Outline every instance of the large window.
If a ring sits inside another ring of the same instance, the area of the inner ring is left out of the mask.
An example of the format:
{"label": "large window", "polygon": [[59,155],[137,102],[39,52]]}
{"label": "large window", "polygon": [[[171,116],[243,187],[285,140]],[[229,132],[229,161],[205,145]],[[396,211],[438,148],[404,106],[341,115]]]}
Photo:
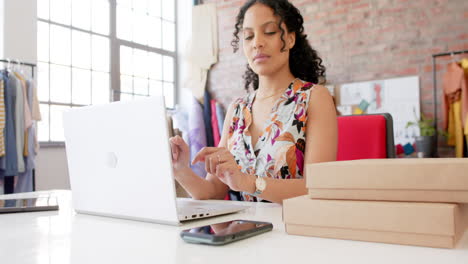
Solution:
{"label": "large window", "polygon": [[138,97],[161,94],[165,96],[167,108],[175,105],[176,55],[176,11],[175,0],[37,0],[37,15],[38,93],[43,121],[39,123],[39,142],[60,142],[64,140],[62,122],[62,113],[66,108],[105,103],[116,100],[131,100]]}

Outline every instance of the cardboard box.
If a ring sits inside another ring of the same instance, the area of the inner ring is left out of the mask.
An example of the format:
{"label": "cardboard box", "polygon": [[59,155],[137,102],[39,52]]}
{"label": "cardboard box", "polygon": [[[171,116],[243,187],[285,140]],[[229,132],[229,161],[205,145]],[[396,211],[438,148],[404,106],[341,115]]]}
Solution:
{"label": "cardboard box", "polygon": [[306,182],[311,198],[332,199],[371,200],[404,201],[443,202],[468,203],[468,159],[454,158],[430,158],[428,159],[375,159],[331,162],[306,165]]}
{"label": "cardboard box", "polygon": [[396,202],[362,201],[329,200],[311,199],[306,196],[283,200],[283,217],[288,235],[289,234],[366,241],[445,248],[453,248],[463,233],[464,227],[461,223],[461,216],[458,204],[440,203]]}

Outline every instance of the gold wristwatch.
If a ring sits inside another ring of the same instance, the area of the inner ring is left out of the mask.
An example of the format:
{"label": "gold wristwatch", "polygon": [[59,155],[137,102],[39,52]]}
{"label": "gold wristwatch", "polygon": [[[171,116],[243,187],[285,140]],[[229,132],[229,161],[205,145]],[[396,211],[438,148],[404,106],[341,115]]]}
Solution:
{"label": "gold wristwatch", "polygon": [[256,196],[261,195],[266,188],[266,182],[265,178],[257,176],[257,178],[255,182],[256,190],[253,194],[253,196]]}

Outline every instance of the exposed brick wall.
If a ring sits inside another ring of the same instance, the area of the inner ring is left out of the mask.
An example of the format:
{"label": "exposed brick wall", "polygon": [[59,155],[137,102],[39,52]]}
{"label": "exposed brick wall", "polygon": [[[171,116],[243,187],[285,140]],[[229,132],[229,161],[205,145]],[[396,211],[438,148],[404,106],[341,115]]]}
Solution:
{"label": "exposed brick wall", "polygon": [[[380,79],[411,75],[419,75],[421,80],[421,104],[423,112],[432,117],[432,54],[447,51],[468,49],[468,1],[464,0],[291,0],[293,4],[299,8],[305,20],[305,31],[311,44],[319,53],[327,69],[327,81],[332,84]],[[230,45],[237,13],[244,0],[205,0],[204,3],[216,3],[218,12],[219,62],[213,67],[209,77],[209,88],[215,98],[226,106],[236,97],[244,94],[242,75],[245,69],[246,62],[241,50],[234,54]],[[439,79],[450,57],[438,59]]]}

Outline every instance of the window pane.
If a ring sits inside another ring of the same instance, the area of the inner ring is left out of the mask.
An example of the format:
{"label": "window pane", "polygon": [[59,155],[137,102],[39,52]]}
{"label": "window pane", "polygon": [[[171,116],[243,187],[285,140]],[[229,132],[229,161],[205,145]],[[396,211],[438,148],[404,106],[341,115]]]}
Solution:
{"label": "window pane", "polygon": [[134,78],[134,93],[137,95],[141,95],[148,96],[148,79],[142,78]]}
{"label": "window pane", "polygon": [[40,62],[38,64],[38,84],[37,88],[38,98],[41,101],[49,101],[49,64]]}
{"label": "window pane", "polygon": [[160,54],[154,53],[149,53],[149,66],[148,64],[149,72],[149,78],[151,79],[158,80],[162,80],[162,57]]}
{"label": "window pane", "polygon": [[41,141],[49,141],[49,105],[47,104],[40,104],[41,120],[38,124],[38,132],[37,130],[38,136],[38,140]]}
{"label": "window pane", "polygon": [[163,91],[165,99],[166,107],[171,108],[175,107],[174,106],[174,87],[173,83],[169,83],[165,82],[164,83]]}
{"label": "window pane", "polygon": [[163,33],[162,41],[163,43],[163,49],[170,51],[175,51],[175,28],[174,23],[170,22],[163,21],[162,23],[163,29],[162,27]]}
{"label": "window pane", "polygon": [[173,82],[174,80],[174,61],[173,57],[165,56],[163,56],[163,65],[164,81],[168,81]]}
{"label": "window pane", "polygon": [[120,5],[124,7],[131,8],[132,6],[132,0],[117,0],[117,4]]}
{"label": "window pane", "polygon": [[38,21],[37,26],[37,52],[38,60],[41,61],[48,62],[49,60],[49,24],[47,23],[42,22]]}
{"label": "window pane", "polygon": [[63,113],[65,110],[69,110],[71,108],[70,106],[52,105],[50,107],[50,137],[51,141],[64,141],[63,122]]}
{"label": "window pane", "polygon": [[49,0],[37,0],[37,15],[39,18],[48,19],[49,19]]}
{"label": "window pane", "polygon": [[165,0],[163,1],[162,2],[162,9],[163,19],[169,20],[171,21],[175,21],[175,1],[173,0]]}
{"label": "window pane", "polygon": [[96,104],[109,103],[110,99],[109,75],[108,73],[94,72],[92,74],[92,104]]}
{"label": "window pane", "polygon": [[148,52],[138,49],[134,49],[133,52],[133,60],[134,66],[133,64],[134,74],[135,76],[144,77],[148,78]]}
{"label": "window pane", "polygon": [[71,21],[71,4],[70,0],[50,0],[50,18],[52,21],[67,25],[70,25]]}
{"label": "window pane", "polygon": [[121,91],[121,92],[126,93],[133,93],[133,78],[130,76],[125,75],[121,75],[120,82],[121,80],[121,87],[120,85]]}
{"label": "window pane", "polygon": [[163,94],[162,82],[160,81],[156,81],[150,80],[149,85],[150,85],[149,90],[149,94],[150,96],[157,95],[162,96]]}
{"label": "window pane", "polygon": [[[133,0],[133,6],[132,6],[134,10],[139,11],[137,12],[147,13],[147,8],[148,8],[146,0]],[[153,0],[149,0],[151,1]]]}
{"label": "window pane", "polygon": [[91,4],[90,0],[72,0],[72,25],[75,27],[90,30],[91,18]]}
{"label": "window pane", "polygon": [[132,19],[133,19],[131,10],[124,7],[118,6],[117,7],[117,37],[124,40],[131,41],[132,39],[132,23],[133,25]]}
{"label": "window pane", "polygon": [[109,5],[108,0],[93,0],[92,3],[92,31],[95,32],[107,35],[109,34]]}
{"label": "window pane", "polygon": [[138,12],[133,11],[133,42],[138,43],[143,45],[147,45],[148,41],[148,36],[147,38],[148,32],[148,27],[147,16],[139,12]]}
{"label": "window pane", "polygon": [[133,100],[133,95],[131,94],[121,93],[120,97],[120,101],[128,101]]}
{"label": "window pane", "polygon": [[147,33],[148,37],[148,45],[152,47],[161,48],[161,20],[160,18],[152,17],[148,17],[148,29],[146,33]]}
{"label": "window pane", "polygon": [[70,73],[71,69],[68,67],[57,65],[52,64],[50,67],[50,93],[51,101],[55,102],[66,103],[70,103],[71,95],[71,87],[70,89],[71,84]]}
{"label": "window pane", "polygon": [[132,75],[133,73],[133,49],[126,46],[120,46],[120,73],[123,74]]}
{"label": "window pane", "polygon": [[109,72],[109,39],[101,36],[93,35],[92,38],[92,68],[93,70]]}
{"label": "window pane", "polygon": [[91,53],[90,49],[91,43],[91,38],[90,34],[74,30],[72,32],[72,65],[78,67],[89,69],[91,65],[90,66]]}
{"label": "window pane", "polygon": [[50,58],[51,62],[59,64],[70,65],[71,49],[71,43],[70,30],[61,26],[51,25],[50,28],[50,37],[53,41],[50,42]]}
{"label": "window pane", "polygon": [[87,105],[91,104],[91,72],[92,71],[74,68],[72,70],[72,103],[77,104],[82,104]]}
{"label": "window pane", "polygon": [[161,17],[161,0],[150,0],[148,4],[148,12],[151,16],[160,17]]}

